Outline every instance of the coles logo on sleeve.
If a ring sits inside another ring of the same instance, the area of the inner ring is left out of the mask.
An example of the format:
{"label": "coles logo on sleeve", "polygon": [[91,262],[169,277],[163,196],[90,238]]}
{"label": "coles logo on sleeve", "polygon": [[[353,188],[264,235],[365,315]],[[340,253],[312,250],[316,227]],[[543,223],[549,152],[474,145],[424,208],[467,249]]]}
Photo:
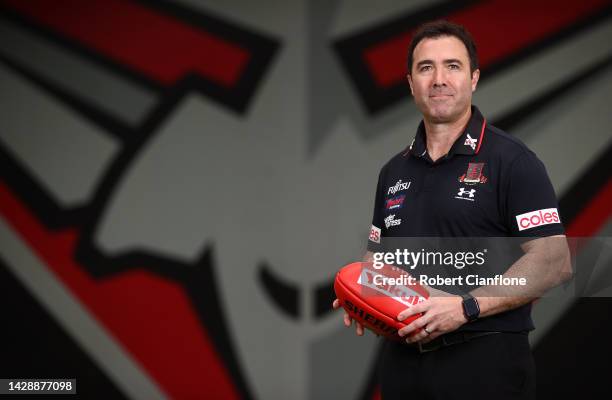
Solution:
{"label": "coles logo on sleeve", "polygon": [[381,244],[380,243],[381,229],[373,225],[372,225],[370,230],[369,239],[370,241]]}
{"label": "coles logo on sleeve", "polygon": [[556,223],[560,223],[560,219],[557,208],[549,208],[534,211],[522,214],[516,216],[516,219],[519,231],[534,228],[540,226]]}

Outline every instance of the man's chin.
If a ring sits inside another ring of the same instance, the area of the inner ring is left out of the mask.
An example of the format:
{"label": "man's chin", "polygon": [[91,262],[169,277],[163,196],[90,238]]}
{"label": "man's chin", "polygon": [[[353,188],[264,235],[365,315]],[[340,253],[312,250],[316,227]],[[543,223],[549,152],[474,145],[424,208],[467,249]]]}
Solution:
{"label": "man's chin", "polygon": [[429,112],[428,118],[431,122],[438,123],[446,123],[454,121],[456,117],[454,113],[453,113],[449,110],[436,110],[430,113]]}
{"label": "man's chin", "polygon": [[435,123],[448,123],[453,122],[461,117],[461,112],[458,108],[456,104],[432,104],[426,101],[420,103],[416,103],[421,112],[428,121]]}
{"label": "man's chin", "polygon": [[451,123],[456,121],[461,118],[464,112],[458,105],[452,104],[443,105],[439,105],[427,108],[426,112],[422,112],[427,118],[430,121],[434,123]]}

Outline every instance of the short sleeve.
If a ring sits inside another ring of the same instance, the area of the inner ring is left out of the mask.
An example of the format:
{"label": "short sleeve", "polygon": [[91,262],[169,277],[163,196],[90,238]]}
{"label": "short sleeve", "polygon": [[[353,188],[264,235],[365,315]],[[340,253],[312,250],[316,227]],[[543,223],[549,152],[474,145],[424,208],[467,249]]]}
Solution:
{"label": "short sleeve", "polygon": [[372,222],[369,233],[369,236],[367,244],[367,251],[376,252],[382,251],[382,246],[381,242],[383,234],[384,219],[383,210],[384,199],[382,170],[379,174],[375,197]]}
{"label": "short sleeve", "polygon": [[506,220],[511,236],[522,237],[543,237],[561,234],[565,233],[558,207],[557,199],[544,165],[532,151],[526,151],[512,162],[509,171],[506,199]]}

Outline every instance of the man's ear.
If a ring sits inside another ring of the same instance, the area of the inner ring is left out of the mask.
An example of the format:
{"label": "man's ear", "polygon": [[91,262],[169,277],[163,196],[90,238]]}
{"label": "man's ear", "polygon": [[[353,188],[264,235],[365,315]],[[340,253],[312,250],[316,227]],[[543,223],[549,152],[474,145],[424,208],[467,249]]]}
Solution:
{"label": "man's ear", "polygon": [[412,79],[410,74],[406,74],[407,80],[409,84],[410,90],[412,95],[414,96],[414,93],[412,83]]}
{"label": "man's ear", "polygon": [[471,81],[472,91],[473,92],[476,90],[477,84],[479,80],[480,75],[480,71],[481,70],[477,69],[476,70],[472,72],[472,77]]}

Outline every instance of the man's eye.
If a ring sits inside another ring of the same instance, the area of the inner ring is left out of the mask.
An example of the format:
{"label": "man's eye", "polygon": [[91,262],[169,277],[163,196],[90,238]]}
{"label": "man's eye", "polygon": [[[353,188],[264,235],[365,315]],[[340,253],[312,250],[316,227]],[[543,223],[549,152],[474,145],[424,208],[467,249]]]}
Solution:
{"label": "man's eye", "polygon": [[424,65],[426,66],[422,66],[420,69],[420,71],[427,71],[431,69],[431,66],[429,65]]}
{"label": "man's eye", "polygon": [[457,70],[459,69],[459,65],[455,64],[450,64],[449,67],[451,70]]}

